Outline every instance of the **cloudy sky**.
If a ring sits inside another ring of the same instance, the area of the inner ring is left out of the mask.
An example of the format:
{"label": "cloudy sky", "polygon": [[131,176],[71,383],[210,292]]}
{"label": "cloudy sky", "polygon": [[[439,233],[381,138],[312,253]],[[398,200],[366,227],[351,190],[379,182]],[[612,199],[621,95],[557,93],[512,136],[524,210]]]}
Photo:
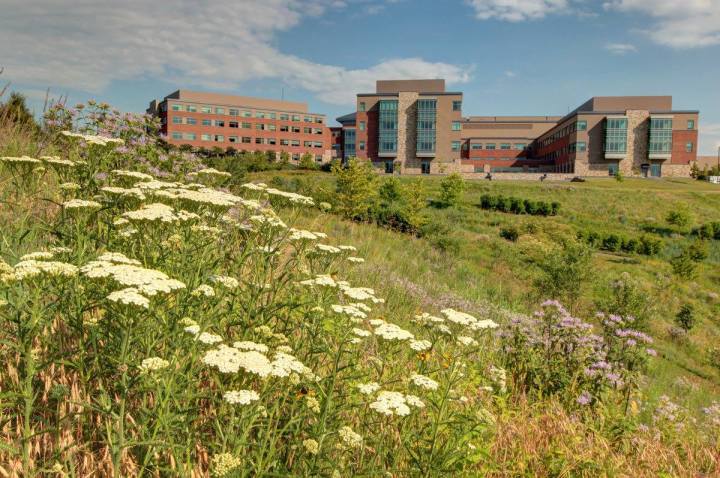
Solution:
{"label": "cloudy sky", "polygon": [[224,91],[244,95],[307,101],[313,111],[336,117],[352,110],[354,93],[373,90],[375,79],[446,77],[451,89],[465,92],[463,111],[465,115],[563,114],[594,95],[672,94],[675,108],[701,110],[701,153],[714,155],[720,145],[720,0],[220,0],[212,1],[166,0],[155,2],[144,0],[0,0],[0,83],[11,81],[11,88],[25,93],[39,110],[48,87],[52,96],[67,95],[72,103],[96,97],[127,111],[143,111],[149,101],[181,88]]}

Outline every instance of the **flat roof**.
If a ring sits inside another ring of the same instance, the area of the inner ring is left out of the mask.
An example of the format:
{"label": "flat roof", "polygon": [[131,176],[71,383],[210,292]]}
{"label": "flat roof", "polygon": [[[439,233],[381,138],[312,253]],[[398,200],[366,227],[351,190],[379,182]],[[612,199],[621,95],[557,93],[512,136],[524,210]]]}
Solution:
{"label": "flat roof", "polygon": [[164,101],[169,100],[174,100],[182,102],[200,103],[217,106],[234,107],[282,112],[306,114],[316,116],[326,116],[326,114],[309,112],[307,103],[251,97],[219,93],[194,91],[180,89],[164,97]]}

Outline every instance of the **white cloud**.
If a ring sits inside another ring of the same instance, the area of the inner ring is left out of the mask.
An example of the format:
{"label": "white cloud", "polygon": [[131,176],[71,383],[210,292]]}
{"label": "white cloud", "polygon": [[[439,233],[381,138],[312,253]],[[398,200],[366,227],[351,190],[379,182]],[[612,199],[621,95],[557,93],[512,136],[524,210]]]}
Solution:
{"label": "white cloud", "polygon": [[701,154],[712,155],[717,153],[720,146],[720,123],[710,123],[706,124],[700,123],[699,129],[700,141],[699,149]]}
{"label": "white cloud", "polygon": [[495,18],[506,21],[515,22],[538,19],[542,18],[549,14],[566,12],[569,8],[569,0],[466,0],[466,3],[470,5],[475,11],[475,15],[478,19],[485,20]]}
{"label": "white cloud", "polygon": [[615,54],[620,55],[624,55],[628,53],[632,53],[637,52],[637,48],[632,44],[620,43],[609,43],[605,45],[605,49]]}
{"label": "white cloud", "polygon": [[[344,8],[348,2],[335,0],[218,0],[199,4],[192,0],[153,2],[142,0],[78,0],[72,3],[49,0],[5,0],[0,18],[0,61],[5,68],[5,76],[14,81],[38,87],[62,87],[99,93],[113,81],[143,78],[163,78],[178,85],[197,84],[207,88],[238,89],[245,80],[277,78],[315,93],[322,101],[340,104],[352,103],[356,92],[373,89],[376,78],[446,78],[450,84],[469,81],[468,69],[459,66],[415,58],[386,59],[370,67],[353,69],[311,61],[281,51],[277,46],[277,35],[296,26],[309,17],[317,17],[329,11]],[[323,43],[301,39],[304,48],[320,57]]]}
{"label": "white cloud", "polygon": [[513,78],[516,77],[516,73],[514,71],[508,70],[504,72],[505,76],[509,78]]}
{"label": "white cloud", "polygon": [[716,0],[611,0],[604,3],[604,7],[609,10],[640,13],[655,18],[656,22],[643,30],[655,43],[681,49],[710,46],[720,44],[720,1]]}

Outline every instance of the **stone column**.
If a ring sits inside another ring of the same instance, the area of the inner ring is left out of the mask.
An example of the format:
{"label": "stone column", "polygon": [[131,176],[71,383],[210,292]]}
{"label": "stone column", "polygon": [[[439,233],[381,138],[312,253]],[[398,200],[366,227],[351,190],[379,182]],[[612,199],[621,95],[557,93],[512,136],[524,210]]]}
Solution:
{"label": "stone column", "polygon": [[621,172],[626,175],[639,174],[642,164],[648,162],[649,122],[649,112],[642,110],[629,110],[625,112],[628,120],[627,145],[627,151],[626,158],[620,161],[619,167]]}
{"label": "stone column", "polygon": [[416,132],[417,126],[417,105],[418,93],[414,92],[400,92],[398,95],[398,106],[397,161],[400,162],[400,172],[405,173],[408,168],[413,167],[416,157],[417,136]]}

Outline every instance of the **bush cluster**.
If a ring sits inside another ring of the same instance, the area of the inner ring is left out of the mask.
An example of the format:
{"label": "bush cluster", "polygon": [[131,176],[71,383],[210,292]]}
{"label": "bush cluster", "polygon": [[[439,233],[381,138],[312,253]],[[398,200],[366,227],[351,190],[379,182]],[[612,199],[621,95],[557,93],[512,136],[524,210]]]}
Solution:
{"label": "bush cluster", "polygon": [[713,222],[707,223],[693,229],[692,233],[697,236],[701,239],[709,239],[720,240],[720,222]]}
{"label": "bush cluster", "polygon": [[594,248],[611,252],[623,252],[631,254],[638,254],[652,256],[657,255],[663,247],[663,240],[647,235],[643,235],[638,238],[629,238],[613,233],[601,233],[594,231],[585,231],[581,230],[577,232],[577,238],[585,242],[589,245]]}
{"label": "bush cluster", "polygon": [[517,214],[522,214],[546,216],[554,216],[558,214],[560,207],[560,203],[556,202],[536,201],[510,196],[484,194],[481,197],[480,207],[483,209],[503,212]]}

